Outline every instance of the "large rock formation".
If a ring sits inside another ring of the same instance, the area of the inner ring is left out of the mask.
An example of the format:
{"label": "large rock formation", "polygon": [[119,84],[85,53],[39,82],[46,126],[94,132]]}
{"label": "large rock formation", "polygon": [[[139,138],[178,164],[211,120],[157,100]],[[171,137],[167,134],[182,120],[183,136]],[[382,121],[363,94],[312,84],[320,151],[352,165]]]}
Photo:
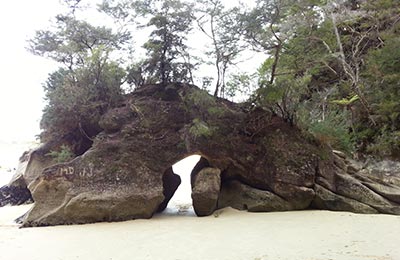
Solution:
{"label": "large rock formation", "polygon": [[250,211],[269,211],[298,210],[312,208],[335,210],[345,210],[363,213],[381,213],[400,214],[400,178],[398,174],[383,176],[367,172],[338,152],[334,153],[280,118],[258,108],[249,110],[244,106],[213,97],[193,86],[178,84],[164,86],[154,85],[141,88],[129,95],[119,107],[109,110],[100,123],[104,131],[97,136],[91,148],[84,154],[67,163],[53,165],[44,169],[29,185],[35,204],[24,220],[24,226],[36,226],[123,220],[139,218],[150,218],[155,212],[163,210],[180,183],[180,178],[173,173],[171,166],[188,155],[199,154],[202,158],[192,172],[193,202],[196,213],[200,215],[208,215],[218,208],[229,206]]}

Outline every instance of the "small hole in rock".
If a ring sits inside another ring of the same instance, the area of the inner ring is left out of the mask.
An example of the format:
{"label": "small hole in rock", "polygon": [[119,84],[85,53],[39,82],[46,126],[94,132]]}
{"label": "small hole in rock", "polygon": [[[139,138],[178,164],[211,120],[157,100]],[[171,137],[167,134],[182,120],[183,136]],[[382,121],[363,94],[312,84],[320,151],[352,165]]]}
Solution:
{"label": "small hole in rock", "polygon": [[191,173],[193,169],[201,158],[199,155],[193,155],[183,159],[172,166],[174,173],[180,176],[181,180],[181,183],[173,196],[169,202],[167,208],[163,213],[170,215],[195,215],[192,204],[191,191]]}

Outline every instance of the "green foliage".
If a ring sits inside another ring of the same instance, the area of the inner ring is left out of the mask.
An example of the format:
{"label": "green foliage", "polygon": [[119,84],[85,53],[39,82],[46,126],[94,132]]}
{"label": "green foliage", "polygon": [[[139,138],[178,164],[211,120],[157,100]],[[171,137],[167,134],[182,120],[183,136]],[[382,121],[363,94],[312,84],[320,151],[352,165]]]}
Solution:
{"label": "green foliage", "polygon": [[127,43],[132,38],[128,32],[123,32],[113,33],[111,29],[104,27],[99,27],[93,26],[87,22],[79,20],[72,16],[64,15],[56,15],[55,30],[41,30],[37,31],[35,37],[30,40],[30,51],[34,54],[50,58],[65,65],[71,69],[76,66],[84,65],[83,64],[87,55],[98,48],[117,49],[121,49],[123,45]]}
{"label": "green foliage", "polygon": [[225,8],[221,0],[201,0],[197,2],[197,25],[203,33],[203,35],[211,41],[212,45],[206,52],[207,57],[214,60],[210,63],[215,65],[216,73],[216,84],[214,92],[214,96],[219,96],[223,97],[228,96],[232,97],[237,89],[235,89],[225,83],[226,74],[229,67],[234,65],[234,61],[238,58],[239,54],[244,50],[240,33],[238,31],[238,8],[228,9]]}
{"label": "green foliage", "polygon": [[143,46],[147,52],[147,56],[143,63],[143,77],[146,83],[160,83],[165,84],[169,82],[192,82],[192,70],[195,66],[189,62],[190,58],[187,51],[188,48],[185,43],[187,35],[191,31],[193,18],[192,11],[192,6],[179,0],[167,0],[163,1],[152,1],[149,3],[146,1],[136,1],[136,11],[144,16],[150,16],[149,20],[146,26],[154,29],[151,33],[149,39]]}
{"label": "green foliage", "polygon": [[[267,27],[262,31],[255,25],[251,28],[259,33],[251,35],[258,40],[258,46],[263,43],[270,47],[270,56],[259,70],[260,87],[257,91],[260,105],[268,107],[277,114],[289,119],[296,118],[299,125],[307,129],[320,140],[338,149],[350,151],[355,147],[362,152],[368,152],[376,155],[399,156],[397,139],[400,128],[400,40],[399,35],[400,27],[396,13],[400,12],[400,5],[397,1],[387,0],[376,1],[368,0],[359,5],[345,1],[336,5],[335,9],[330,9],[330,5],[318,9],[326,3],[301,1],[286,9],[285,4],[291,1],[280,1],[280,18],[274,21],[281,40],[282,48],[279,53],[272,47],[278,43],[261,37],[268,34]],[[277,29],[298,21],[296,17],[288,15],[313,6],[310,10],[317,10],[317,13],[304,12],[309,18],[308,23],[300,22],[285,30],[294,32],[288,35]],[[326,12],[327,16],[318,18],[318,10]],[[338,105],[349,110],[340,113]],[[274,0],[267,4],[279,6]],[[331,13],[337,17],[336,21],[331,19]],[[259,11],[257,20],[263,17]],[[273,15],[262,19],[274,19]],[[334,34],[336,26],[338,35]]]}
{"label": "green foliage", "polygon": [[238,95],[238,94],[242,96],[248,96],[253,93],[256,88],[254,81],[255,75],[251,75],[243,73],[237,73],[239,74],[234,74],[230,76],[228,81],[226,84],[226,96],[232,98]]}
{"label": "green foliage", "polygon": [[388,39],[386,39],[385,44],[382,48],[374,50],[369,53],[367,57],[368,61],[368,67],[367,65],[368,72],[366,76],[376,80],[380,79],[382,83],[387,84],[395,84],[399,82],[400,77],[399,73],[400,63],[400,37],[398,36],[385,34]]}
{"label": "green foliage", "polygon": [[74,154],[69,146],[65,145],[61,145],[60,150],[58,151],[52,151],[46,155],[52,157],[55,162],[60,163],[67,162],[75,158],[75,154]]}
{"label": "green foliage", "polygon": [[[379,128],[375,131],[375,135],[371,137],[367,147],[367,151],[382,156],[400,156],[400,144],[399,140],[400,122],[400,38],[397,34],[385,33],[385,45],[381,48],[369,52],[367,56],[367,65],[364,74],[365,83],[368,87],[371,103],[375,113],[374,117],[378,123]],[[364,126],[363,129],[366,129],[370,126]]]}
{"label": "green foliage", "polygon": [[85,21],[78,20],[74,14],[77,9],[79,1],[66,1],[72,10],[70,14],[57,16],[52,30],[39,30],[30,42],[30,50],[35,54],[53,59],[63,65],[58,70],[50,74],[48,79],[44,86],[47,104],[43,112],[41,123],[42,132],[41,137],[42,141],[51,140],[70,133],[89,139],[95,135],[101,130],[98,125],[99,118],[108,108],[113,106],[120,100],[122,93],[121,86],[125,76],[124,70],[114,61],[109,58],[113,51],[121,50],[130,39],[130,33],[121,31],[116,33],[105,27],[96,27]]}
{"label": "green foliage", "polygon": [[265,86],[265,87],[258,90],[258,94],[262,96],[264,104],[267,106],[269,105],[272,106],[281,100],[282,100],[285,94],[285,89],[283,88],[281,88],[275,85],[269,85],[269,84]]}
{"label": "green foliage", "polygon": [[125,74],[123,70],[116,63],[108,61],[108,55],[106,51],[99,49],[94,51],[94,55],[85,58],[85,65],[72,71],[61,68],[50,75],[48,80],[44,87],[48,103],[43,112],[41,123],[41,127],[44,131],[41,138],[51,138],[51,136],[61,136],[72,131],[82,130],[91,135],[99,131],[98,122],[101,116],[109,108],[114,106],[122,98],[122,91],[120,87]]}
{"label": "green foliage", "polygon": [[209,107],[207,110],[208,114],[212,117],[222,117],[225,112],[223,108],[216,106],[214,107]]}
{"label": "green foliage", "polygon": [[354,95],[349,98],[345,98],[338,100],[332,100],[331,103],[343,106],[348,106],[359,100],[359,96],[358,95]]}
{"label": "green foliage", "polygon": [[394,131],[383,128],[378,135],[375,136],[375,140],[367,146],[367,151],[376,155],[378,155],[382,157],[396,157],[400,156],[400,131]]}
{"label": "green foliage", "polygon": [[210,96],[210,94],[205,90],[195,90],[188,94],[185,101],[187,105],[193,108],[197,108],[200,110],[207,110],[207,109],[216,105],[216,101],[214,97]]}
{"label": "green foliage", "polygon": [[215,97],[211,96],[206,90],[193,90],[190,94],[186,95],[184,102],[188,112],[189,111],[196,114],[194,116],[200,116],[203,120],[207,120],[209,118],[218,118],[224,114],[225,110],[218,105]]}
{"label": "green foliage", "polygon": [[[394,0],[336,1],[334,7],[329,0],[257,0],[252,8],[242,8],[226,9],[220,0],[202,0],[196,5],[192,2],[176,0],[104,0],[99,8],[116,20],[118,24],[141,24],[137,28],[147,27],[151,32],[144,46],[147,53],[143,59],[133,60],[127,70],[121,69],[121,61],[115,62],[110,59],[117,49],[131,58],[131,50],[125,52],[132,35],[121,27],[117,33],[108,28],[95,26],[77,19],[75,13],[79,8],[79,0],[64,0],[71,8],[71,14],[57,16],[54,30],[40,30],[32,40],[30,48],[33,53],[51,58],[64,66],[52,73],[44,86],[48,103],[45,109],[41,123],[45,136],[55,136],[78,131],[93,136],[100,131],[98,120],[107,109],[116,105],[122,96],[121,84],[126,82],[137,87],[147,83],[192,82],[194,67],[187,43],[195,18],[199,28],[211,42],[212,47],[203,54],[216,65],[216,95],[233,98],[236,94],[247,95],[253,92],[252,106],[261,106],[292,123],[296,123],[307,130],[320,140],[337,149],[351,151],[355,145],[360,151],[375,154],[400,157],[399,146],[400,118],[400,25],[399,21],[400,3]],[[196,137],[211,137],[214,128],[206,123],[209,118],[216,119],[226,112],[217,105],[217,101],[206,92],[197,90],[186,95],[185,106],[197,116],[190,128],[190,133]],[[254,75],[238,74],[225,77],[228,70],[242,50],[248,48],[264,52],[268,57],[257,72],[257,88],[253,93]],[[207,88],[212,84],[212,78],[205,76],[202,87]]]}
{"label": "green foliage", "polygon": [[189,130],[189,133],[193,135],[195,138],[204,137],[206,138],[212,136],[213,132],[214,131],[212,127],[208,126],[205,122],[197,118],[195,118],[192,123],[193,123]]}
{"label": "green foliage", "polygon": [[317,139],[321,142],[327,144],[334,149],[344,151],[349,153],[354,150],[354,145],[350,131],[350,127],[347,119],[348,117],[347,113],[338,111],[331,111],[326,115],[325,120],[311,121],[308,125],[308,131]]}
{"label": "green foliage", "polygon": [[268,108],[276,114],[282,117],[290,123],[295,123],[297,115],[297,111],[301,102],[303,95],[307,94],[307,86],[311,78],[308,75],[303,77],[294,77],[290,75],[285,75],[287,76],[278,77],[274,83],[272,84],[267,83],[257,90],[257,94],[259,98],[259,105],[264,106]]}

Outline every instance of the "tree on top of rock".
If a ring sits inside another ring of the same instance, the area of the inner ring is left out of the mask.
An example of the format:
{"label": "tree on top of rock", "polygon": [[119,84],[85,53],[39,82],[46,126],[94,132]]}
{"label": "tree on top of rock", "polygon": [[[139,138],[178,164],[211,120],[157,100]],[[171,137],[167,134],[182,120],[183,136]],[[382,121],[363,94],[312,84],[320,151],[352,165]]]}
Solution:
{"label": "tree on top of rock", "polygon": [[215,85],[214,96],[218,96],[225,97],[225,78],[227,70],[230,65],[234,65],[234,61],[244,49],[240,34],[236,33],[236,27],[237,25],[235,19],[237,9],[226,10],[221,0],[203,0],[198,1],[197,22],[199,29],[212,41],[212,47],[205,53],[213,58],[217,76]]}
{"label": "tree on top of rock", "polygon": [[39,30],[30,42],[30,51],[35,54],[53,59],[61,65],[58,70],[50,74],[44,87],[47,104],[43,111],[41,126],[43,130],[41,134],[41,141],[45,142],[49,140],[57,139],[67,134],[74,133],[74,138],[88,141],[101,130],[98,125],[99,118],[107,109],[115,105],[122,96],[121,86],[125,78],[125,72],[116,61],[111,60],[110,56],[113,51],[121,49],[130,39],[130,34],[125,32],[114,32],[109,28],[98,26],[94,26],[85,21],[75,18],[74,11],[69,14],[57,15],[53,30]]}
{"label": "tree on top of rock", "polygon": [[136,12],[144,17],[150,17],[145,26],[153,29],[148,40],[143,46],[147,52],[147,56],[142,63],[142,70],[146,83],[160,83],[164,84],[170,82],[193,82],[192,70],[194,66],[190,61],[190,56],[188,52],[188,47],[186,44],[187,36],[192,29],[192,23],[193,19],[192,10],[192,5],[176,0],[167,0],[165,1],[156,0],[152,1],[136,1]]}
{"label": "tree on top of rock", "polygon": [[94,26],[85,21],[80,20],[71,15],[56,15],[54,30],[41,30],[37,31],[35,37],[29,41],[30,45],[29,50],[34,54],[52,59],[64,65],[71,70],[83,65],[86,57],[92,55],[95,50],[99,48],[107,49],[111,50],[115,49],[119,49],[130,40],[131,36],[128,32],[119,32],[115,33],[109,28],[101,26]]}

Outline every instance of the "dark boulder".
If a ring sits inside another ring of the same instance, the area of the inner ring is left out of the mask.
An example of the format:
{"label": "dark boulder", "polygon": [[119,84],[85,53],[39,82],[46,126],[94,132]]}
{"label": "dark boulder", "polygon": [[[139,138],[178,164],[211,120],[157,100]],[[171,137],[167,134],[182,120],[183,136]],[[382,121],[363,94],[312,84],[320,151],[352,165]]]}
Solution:
{"label": "dark boulder", "polygon": [[207,167],[200,170],[196,175],[193,180],[192,193],[193,206],[195,213],[199,216],[206,216],[211,215],[215,211],[217,207],[217,203],[220,191],[221,183],[221,173],[220,169],[216,168]]}
{"label": "dark boulder", "polygon": [[180,176],[174,173],[172,167],[170,167],[164,174],[162,178],[163,186],[163,192],[164,198],[163,202],[159,205],[158,212],[164,211],[168,204],[168,203],[171,199],[179,186],[181,184],[181,180]]}
{"label": "dark boulder", "polygon": [[8,205],[14,206],[17,205],[28,204],[33,202],[31,194],[27,186],[27,183],[23,175],[26,171],[27,166],[30,158],[30,154],[26,152],[21,156],[18,167],[14,175],[8,184],[0,188],[0,207]]}
{"label": "dark boulder", "polygon": [[2,207],[8,205],[12,205],[12,206],[32,203],[33,201],[31,194],[22,178],[16,180],[12,183],[4,186],[0,188],[0,207]]}

